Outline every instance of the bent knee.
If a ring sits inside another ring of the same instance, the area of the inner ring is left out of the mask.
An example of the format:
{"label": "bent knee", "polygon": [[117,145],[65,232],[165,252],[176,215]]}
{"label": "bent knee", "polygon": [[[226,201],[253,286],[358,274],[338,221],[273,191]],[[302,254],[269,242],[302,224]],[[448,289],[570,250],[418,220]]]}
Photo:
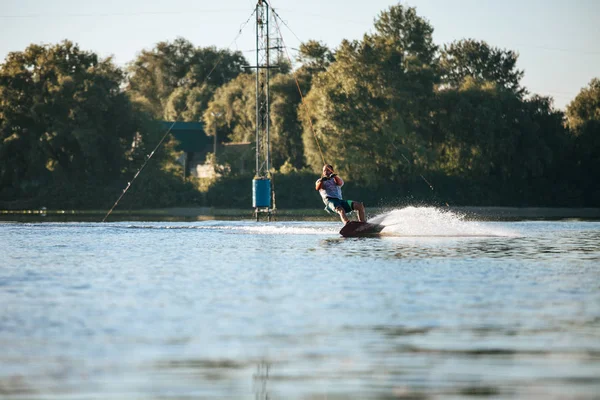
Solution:
{"label": "bent knee", "polygon": [[353,202],[353,209],[359,210],[364,208],[364,204],[361,202],[355,202],[357,201]]}

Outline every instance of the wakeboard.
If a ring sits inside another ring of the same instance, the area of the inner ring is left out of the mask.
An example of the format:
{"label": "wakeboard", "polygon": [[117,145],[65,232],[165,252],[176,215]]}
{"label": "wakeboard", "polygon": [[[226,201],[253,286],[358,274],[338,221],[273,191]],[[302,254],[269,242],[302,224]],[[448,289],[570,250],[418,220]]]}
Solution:
{"label": "wakeboard", "polygon": [[378,236],[381,231],[383,230],[384,226],[382,225],[368,223],[366,222],[350,221],[341,229],[339,233],[344,237],[359,237]]}

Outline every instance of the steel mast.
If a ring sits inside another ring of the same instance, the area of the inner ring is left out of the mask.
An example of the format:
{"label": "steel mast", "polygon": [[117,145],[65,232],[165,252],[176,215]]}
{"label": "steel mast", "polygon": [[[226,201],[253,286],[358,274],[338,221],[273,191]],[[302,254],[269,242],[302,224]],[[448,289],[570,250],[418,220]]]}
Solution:
{"label": "steel mast", "polygon": [[269,6],[266,0],[258,0],[256,7],[256,65],[248,68],[256,68],[256,158],[255,175],[253,181],[253,205],[257,221],[260,213],[265,213],[270,221],[273,210],[271,201],[273,196],[271,187],[270,142],[269,132],[270,124],[270,106],[269,102],[270,82],[270,68],[277,68],[270,65],[270,57]]}

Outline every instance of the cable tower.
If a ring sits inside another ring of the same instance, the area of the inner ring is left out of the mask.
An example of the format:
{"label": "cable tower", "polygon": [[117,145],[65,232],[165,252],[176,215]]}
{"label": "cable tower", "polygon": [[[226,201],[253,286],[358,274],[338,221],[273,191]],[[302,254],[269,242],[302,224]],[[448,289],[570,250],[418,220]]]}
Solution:
{"label": "cable tower", "polygon": [[270,65],[271,60],[270,56],[271,42],[269,27],[270,12],[267,0],[258,0],[256,7],[256,65],[247,68],[256,68],[256,158],[255,175],[253,181],[253,205],[257,222],[261,214],[266,214],[269,221],[274,210],[272,199],[274,195],[271,184],[270,145],[269,129],[270,121],[269,87],[270,70],[275,67]]}

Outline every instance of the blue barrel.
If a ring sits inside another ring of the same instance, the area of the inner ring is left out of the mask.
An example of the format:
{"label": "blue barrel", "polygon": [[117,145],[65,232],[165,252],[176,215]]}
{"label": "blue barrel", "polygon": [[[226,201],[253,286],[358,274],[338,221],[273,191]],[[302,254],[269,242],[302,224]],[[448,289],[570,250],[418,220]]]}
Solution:
{"label": "blue barrel", "polygon": [[271,183],[270,179],[266,178],[259,178],[257,179],[253,179],[253,192],[252,190],[253,198],[253,207],[271,207]]}

